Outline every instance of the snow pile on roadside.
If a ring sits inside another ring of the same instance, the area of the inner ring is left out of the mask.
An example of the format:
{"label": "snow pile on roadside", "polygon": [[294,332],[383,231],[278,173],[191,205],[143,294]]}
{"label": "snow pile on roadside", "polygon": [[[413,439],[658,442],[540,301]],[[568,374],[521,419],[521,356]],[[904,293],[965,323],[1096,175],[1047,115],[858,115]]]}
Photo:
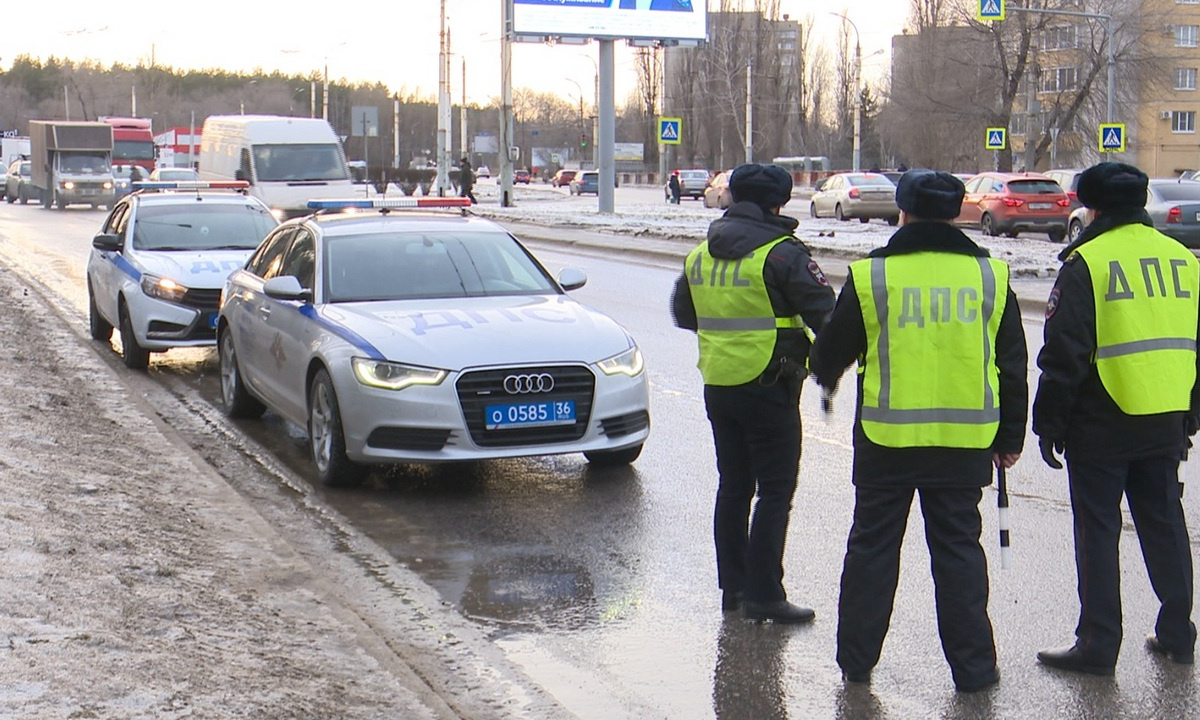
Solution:
{"label": "snow pile on roadside", "polygon": [[[481,204],[472,209],[476,214],[496,219],[550,226],[575,227],[616,234],[700,241],[704,239],[709,224],[722,213],[718,210],[704,208],[701,202],[687,202],[679,205],[652,203],[618,204],[613,214],[598,214],[596,197],[574,197],[549,186],[515,186],[513,196],[515,207],[499,207],[499,191],[496,185],[482,185],[477,189]],[[885,244],[895,229],[879,219],[866,223],[809,218],[807,200],[797,198],[785,210],[801,221],[797,235],[815,251],[850,258],[862,257],[871,250]],[[967,234],[995,257],[1008,263],[1014,275],[1048,277],[1055,275],[1060,264],[1056,257],[1065,245],[1050,242],[1044,233],[1027,233],[1017,238],[987,237],[975,230],[966,230]]]}

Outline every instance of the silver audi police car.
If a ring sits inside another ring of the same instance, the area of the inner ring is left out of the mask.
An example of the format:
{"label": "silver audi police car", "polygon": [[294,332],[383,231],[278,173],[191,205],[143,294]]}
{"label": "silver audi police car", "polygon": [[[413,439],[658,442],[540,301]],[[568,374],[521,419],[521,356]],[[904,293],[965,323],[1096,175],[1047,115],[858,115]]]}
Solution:
{"label": "silver audi police car", "polygon": [[134,182],[134,192],[118,202],[93,240],[87,267],[90,335],[96,340],[109,341],[114,327],[120,329],[123,361],[130,368],[145,369],[151,353],[177,347],[214,346],[220,293],[229,274],[241,266],[277,222],[265,204],[238,191],[249,187],[245,181],[195,182]]}
{"label": "silver audi police car", "polygon": [[571,299],[566,293],[586,283],[584,272],[565,268],[556,281],[514,237],[493,222],[456,213],[394,213],[400,208],[465,208],[467,198],[405,198],[310,202],[317,214],[284,223],[267,237],[242,270],[233,273],[225,285],[217,328],[222,392],[226,412],[233,417],[256,417],[267,408],[308,430],[312,457],[322,483],[347,484],[361,480],[368,463],[435,462],[582,452],[592,463],[625,464],[636,460],[649,431],[648,391],[642,356],[631,336],[612,319]]}

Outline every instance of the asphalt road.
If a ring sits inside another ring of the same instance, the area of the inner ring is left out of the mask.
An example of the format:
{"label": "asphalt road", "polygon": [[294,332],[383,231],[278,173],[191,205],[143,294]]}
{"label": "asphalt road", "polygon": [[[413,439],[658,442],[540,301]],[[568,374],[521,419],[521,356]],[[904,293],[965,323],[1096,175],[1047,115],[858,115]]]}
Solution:
{"label": "asphalt road", "polygon": [[[574,296],[614,316],[634,334],[646,355],[652,386],[653,431],[642,457],[631,469],[595,471],[579,456],[481,463],[458,467],[396,468],[375,474],[366,488],[332,491],[312,487],[310,497],[343,526],[372,540],[429,584],[573,714],[582,718],[1183,718],[1200,716],[1194,673],[1147,656],[1140,639],[1152,627],[1156,606],[1132,531],[1123,536],[1126,642],[1115,680],[1065,675],[1043,669],[1033,660],[1037,649],[1070,643],[1077,611],[1066,475],[1044,467],[1031,440],[1025,457],[1011,473],[1014,568],[1001,570],[996,551],[995,494],[984,493],[984,539],[991,563],[992,609],[1003,680],[994,691],[974,696],[956,695],[938,643],[922,524],[916,513],[911,520],[891,632],[871,687],[844,689],[833,658],[838,580],[852,508],[850,432],[853,393],[840,393],[832,418],[824,417],[811,386],[802,398],[805,438],[801,478],[790,530],[785,581],[793,600],[817,608],[814,625],[795,629],[725,619],[720,614],[711,547],[711,506],[715,483],[710,431],[705,420],[693,336],[671,327],[665,306],[677,266],[672,257],[532,239],[530,243],[553,273],[563,266],[583,267],[591,280]],[[21,272],[60,293],[78,312],[77,328],[86,333],[86,297],[82,280],[89,242],[104,214],[80,209],[62,213],[0,205],[0,255]],[[187,402],[211,403],[217,395],[215,356],[209,351],[174,351],[154,360],[150,374]],[[300,431],[270,417],[237,427],[263,443],[283,467],[288,482],[311,483]],[[1032,358],[1040,345],[1041,321],[1034,311],[1024,321]],[[1186,511],[1194,527],[1200,508],[1194,491],[1185,496]],[[1186,464],[1183,476],[1195,481],[1196,467]]]}

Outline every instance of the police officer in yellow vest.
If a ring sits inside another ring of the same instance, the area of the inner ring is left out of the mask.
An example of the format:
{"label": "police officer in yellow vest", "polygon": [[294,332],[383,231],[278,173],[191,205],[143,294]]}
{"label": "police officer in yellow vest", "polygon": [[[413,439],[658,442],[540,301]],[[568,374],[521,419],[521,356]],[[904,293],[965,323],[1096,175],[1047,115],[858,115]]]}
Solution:
{"label": "police officer in yellow vest", "polygon": [[1148,177],[1132,165],[1108,162],[1093,166],[1080,175],[1077,192],[1090,217],[1084,233],[1059,256],[1065,260],[1047,305],[1044,344],[1037,361],[1042,372],[1033,408],[1033,424],[1045,461],[1056,470],[1063,467],[1055,455],[1065,450],[1074,522],[1075,553],[1081,609],[1073,646],[1038,652],[1039,662],[1050,667],[1099,675],[1113,675],[1122,637],[1118,542],[1122,523],[1121,500],[1124,495],[1137,530],[1150,581],[1162,605],[1146,648],[1177,663],[1192,665],[1196,632],[1191,616],[1193,597],[1192,555],[1181,500],[1178,465],[1197,426],[1197,351],[1200,292],[1200,265],[1188,248],[1155,230],[1145,208]]}
{"label": "police officer in yellow vest", "polygon": [[[812,332],[819,331],[834,306],[834,293],[806,246],[793,235],[799,222],[778,212],[791,198],[792,182],[789,172],[776,165],[745,164],[734,169],[729,184],[733,205],[709,227],[708,239],[689,254],[671,299],[676,325],[697,332],[705,402],[714,437],[719,479],[714,516],[714,531],[719,586],[723,589],[722,609],[727,612],[742,609],[748,619],[801,624],[813,620],[814,611],[789,603],[783,585],[783,557],[790,510],[796,488],[801,446],[801,425],[798,404]],[[757,493],[758,499],[750,520],[751,505]]]}
{"label": "police officer in yellow vest", "polygon": [[1009,284],[1009,269],[949,223],[959,214],[965,190],[961,180],[946,172],[911,170],[901,176],[896,193],[902,224],[886,245],[853,264],[831,319],[817,340],[810,357],[810,369],[825,390],[832,393],[845,369],[858,360],[858,406],[853,438],[855,506],[841,580],[836,657],[846,683],[866,683],[880,658],[898,582],[901,546],[914,493],[919,497],[932,564],[939,633],[957,690],[967,692],[985,689],[999,680],[990,616],[986,558],[980,542],[982,488],[991,482],[993,463],[1011,467],[1022,451],[1027,415],[1027,352],[1018,304]]}

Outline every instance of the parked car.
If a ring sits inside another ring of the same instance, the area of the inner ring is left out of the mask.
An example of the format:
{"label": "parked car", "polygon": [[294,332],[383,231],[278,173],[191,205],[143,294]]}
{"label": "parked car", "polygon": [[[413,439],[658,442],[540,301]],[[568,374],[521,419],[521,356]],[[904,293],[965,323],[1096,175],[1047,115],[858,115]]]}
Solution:
{"label": "parked car", "polygon": [[32,185],[31,176],[32,163],[28,160],[16,160],[9,166],[4,185],[4,198],[10,205],[18,200],[23,204],[27,204],[32,199],[37,199],[39,191]]}
{"label": "parked car", "polygon": [[[678,171],[681,190],[680,197],[702,200],[704,195],[704,191],[709,181],[711,176],[708,170],[700,169],[686,169]],[[664,182],[664,197],[669,201],[671,197],[669,185]]]}
{"label": "parked car", "polygon": [[719,172],[706,186],[703,197],[704,207],[711,208],[726,209],[733,203],[731,193],[729,189],[729,180],[732,170]]}
{"label": "parked car", "polygon": [[569,186],[570,183],[574,178],[577,172],[576,170],[561,169],[556,172],[551,181],[552,185],[556,187],[564,187]]}
{"label": "parked car", "polygon": [[599,181],[599,173],[596,171],[586,171],[579,174],[570,182],[569,187],[570,194],[577,195],[589,194],[598,195]]}
{"label": "parked car", "polygon": [[89,328],[92,339],[108,342],[115,326],[120,331],[123,361],[128,368],[146,369],[150,353],[176,348],[215,345],[219,297],[227,276],[242,265],[277,223],[268,206],[243,192],[205,188],[188,191],[147,190],[130,194],[118,202],[94,238],[86,270],[86,282],[89,301]]}
{"label": "parked car", "polygon": [[490,168],[486,165],[482,165],[478,167],[475,174],[477,178],[490,178]]}
{"label": "parked car", "polygon": [[[1149,183],[1146,208],[1155,228],[1164,234],[1176,239],[1189,248],[1200,248],[1200,182],[1178,179],[1151,179]],[[1071,213],[1068,226],[1068,240],[1074,242],[1082,233],[1086,225],[1086,209],[1082,206]]]}
{"label": "parked car", "polygon": [[[308,430],[310,452],[320,481],[332,485],[358,483],[368,464],[403,462],[427,463],[581,453],[593,464],[629,464],[637,458],[650,431],[648,384],[641,352],[629,333],[613,319],[572,300],[567,294],[587,282],[582,270],[563,269],[556,280],[515,237],[490,220],[434,211],[400,212],[412,199],[340,200],[342,208],[365,208],[355,212],[337,212],[339,201],[313,201],[309,206],[326,212],[292,220],[269,234],[247,263],[227,279],[217,332],[223,405],[230,417],[255,417],[267,408]],[[461,209],[463,198],[446,198],[421,205]]]}
{"label": "parked car", "polygon": [[810,215],[815,218],[832,217],[844,221],[857,217],[863,224],[874,218],[884,219],[892,226],[898,224],[900,211],[896,203],[896,185],[881,173],[860,173],[848,172],[834,174],[820,183],[810,202]]}
{"label": "parked car", "polygon": [[979,228],[988,236],[1005,235],[1014,239],[1022,232],[1046,232],[1052,242],[1060,242],[1066,237],[1071,201],[1065,190],[1055,181],[1043,174],[1022,173],[983,172],[966,183],[966,193],[959,216],[954,220],[955,224]]}
{"label": "parked car", "polygon": [[514,183],[517,184],[523,183],[528,185],[531,181],[531,174],[529,170],[525,169],[518,169],[514,171]]}
{"label": "parked car", "polygon": [[1078,200],[1077,193],[1079,177],[1083,172],[1085,168],[1076,168],[1074,169],[1060,169],[1050,170],[1044,173],[1048,177],[1054,180],[1066,191],[1071,202],[1071,210],[1073,211],[1082,206]]}
{"label": "parked car", "polygon": [[167,167],[165,168],[157,168],[150,174],[149,181],[197,181],[200,179],[196,170],[189,168]]}
{"label": "parked car", "polygon": [[888,178],[892,183],[897,185],[901,177],[904,173],[904,171],[892,170],[882,171],[878,174],[881,174]]}

